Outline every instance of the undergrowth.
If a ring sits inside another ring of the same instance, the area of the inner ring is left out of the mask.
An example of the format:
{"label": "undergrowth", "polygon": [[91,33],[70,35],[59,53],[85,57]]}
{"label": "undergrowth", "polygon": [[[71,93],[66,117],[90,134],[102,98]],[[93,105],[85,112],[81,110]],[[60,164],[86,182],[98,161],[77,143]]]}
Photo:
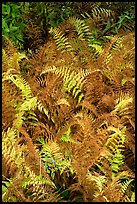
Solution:
{"label": "undergrowth", "polygon": [[[82,202],[135,202],[135,160],[135,95],[134,91],[135,85],[134,51],[135,47],[134,36],[134,32],[127,30],[127,32],[117,32],[113,35],[97,38],[96,28],[91,27],[91,20],[102,22],[100,21],[104,18],[114,18],[114,13],[109,9],[101,8],[99,3],[95,4],[91,4],[92,10],[91,16],[87,13],[83,13],[84,19],[70,16],[67,20],[62,20],[62,24],[50,28],[48,41],[43,43],[42,47],[38,45],[41,40],[40,30],[32,23],[31,25],[36,32],[34,40],[37,39],[32,46],[37,47],[37,51],[32,54],[19,51],[7,36],[3,36],[7,45],[2,48],[2,198],[3,202]],[[108,31],[107,28],[104,33]]]}

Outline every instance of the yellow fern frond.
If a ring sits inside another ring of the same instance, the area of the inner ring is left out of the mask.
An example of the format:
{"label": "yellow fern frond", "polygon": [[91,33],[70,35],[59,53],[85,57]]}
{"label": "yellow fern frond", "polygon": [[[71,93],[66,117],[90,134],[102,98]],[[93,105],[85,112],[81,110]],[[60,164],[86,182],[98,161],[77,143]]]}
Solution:
{"label": "yellow fern frond", "polygon": [[84,78],[90,74],[91,74],[91,72],[83,70],[79,70],[78,73],[75,71],[67,67],[61,67],[57,68],[54,66],[48,69],[43,70],[41,74],[44,74],[48,72],[52,72],[62,77],[63,77],[63,82],[64,80],[63,86],[63,90],[66,91],[71,92],[74,97],[74,98],[78,97],[78,102],[79,102],[83,99],[84,95],[82,92],[82,87]]}
{"label": "yellow fern frond", "polygon": [[75,17],[70,17],[68,21],[70,23],[73,25],[74,25],[75,28],[77,33],[78,33],[78,36],[82,39],[86,38],[87,37],[91,36],[91,33],[88,25],[86,25],[85,21],[77,18]]}
{"label": "yellow fern frond", "polygon": [[112,115],[115,114],[121,115],[128,110],[129,106],[133,101],[133,98],[131,97],[127,94],[125,95],[124,95],[117,99],[116,102],[117,103],[115,107],[114,108],[114,109],[111,113]]}
{"label": "yellow fern frond", "polygon": [[32,97],[32,94],[31,89],[29,85],[26,81],[26,80],[21,77],[21,76],[13,74],[9,74],[8,72],[4,73],[3,74],[3,79],[2,79],[3,81],[7,80],[11,80],[22,92],[22,95],[23,99],[28,99]]}
{"label": "yellow fern frond", "polygon": [[72,51],[72,48],[68,41],[68,40],[65,36],[64,38],[64,34],[58,29],[60,28],[53,28],[51,27],[50,31],[49,31],[51,35],[52,33],[53,37],[55,40],[58,50],[61,50],[62,52],[62,53],[66,51]]}

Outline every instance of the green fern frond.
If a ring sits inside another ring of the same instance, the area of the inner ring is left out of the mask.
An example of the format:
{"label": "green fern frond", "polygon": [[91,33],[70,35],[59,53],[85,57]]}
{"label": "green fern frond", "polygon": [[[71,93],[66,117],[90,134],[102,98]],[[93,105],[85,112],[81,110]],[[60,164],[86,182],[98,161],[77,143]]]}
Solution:
{"label": "green fern frond", "polygon": [[124,165],[124,158],[123,154],[122,154],[120,149],[117,149],[113,157],[110,162],[111,163],[112,173],[112,180],[114,178],[116,174],[120,171],[120,167],[123,163]]}
{"label": "green fern frond", "polygon": [[116,176],[120,169],[119,167],[124,163],[123,158],[124,160],[124,157],[122,153],[123,150],[126,137],[125,133],[126,129],[125,125],[121,130],[118,128],[112,127],[114,126],[109,126],[107,130],[108,131],[115,132],[113,133],[112,133],[105,144],[106,148],[107,147],[109,151],[108,157],[107,155],[106,157],[110,163],[111,164],[112,172],[112,180]]}
{"label": "green fern frond", "polygon": [[29,169],[31,168],[25,167],[25,172],[24,177],[26,178],[22,186],[22,187],[27,188],[29,188],[27,187],[33,185],[36,190],[35,186],[48,185],[52,186],[52,187],[56,188],[55,184],[50,180],[46,178],[45,178],[41,175],[37,176],[34,172]]}
{"label": "green fern frond", "polygon": [[78,36],[82,39],[87,38],[85,37],[90,37],[91,35],[91,33],[88,25],[86,25],[84,20],[79,19],[75,17],[70,17],[68,21],[70,23],[73,25],[74,25],[75,29],[78,34]]}
{"label": "green fern frond", "polygon": [[60,149],[59,145],[55,142],[48,142],[48,143],[44,140],[39,140],[42,144],[41,155],[42,161],[44,165],[46,172],[50,174],[53,179],[54,179],[55,175],[55,172],[58,171],[59,171],[61,175],[66,169],[70,170],[71,173],[73,173],[73,168],[69,160],[65,158],[63,154]]}
{"label": "green fern frond", "polygon": [[64,133],[64,134],[61,138],[60,140],[63,142],[70,142],[77,143],[77,141],[76,141],[70,137],[71,132],[71,128],[67,128],[69,129],[65,132],[67,133]]}
{"label": "green fern frond", "polygon": [[12,185],[14,181],[13,180],[15,179],[12,178],[8,179],[7,177],[5,182],[3,179],[2,184],[2,202],[17,202],[15,196],[10,196],[9,198],[8,192],[9,192],[8,188]]}
{"label": "green fern frond", "polygon": [[65,36],[64,38],[64,34],[58,29],[60,28],[52,28],[52,26],[49,32],[49,33],[53,35],[53,37],[55,40],[58,50],[61,50],[62,52],[62,53],[66,51],[72,51],[72,48],[68,41],[68,40]]}

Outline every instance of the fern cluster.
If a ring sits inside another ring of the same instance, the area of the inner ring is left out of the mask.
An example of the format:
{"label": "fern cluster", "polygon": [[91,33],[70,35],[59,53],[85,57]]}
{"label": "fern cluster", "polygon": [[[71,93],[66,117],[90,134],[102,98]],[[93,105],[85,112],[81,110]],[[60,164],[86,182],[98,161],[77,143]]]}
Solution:
{"label": "fern cluster", "polygon": [[[118,35],[110,38],[109,42],[103,45],[93,41],[91,31],[85,20],[73,17],[69,19],[70,30],[67,37],[61,26],[56,28],[51,28],[50,32],[53,37],[30,59],[23,54],[19,53],[13,48],[11,42],[3,52],[3,73],[2,77],[3,93],[3,115],[4,119],[3,126],[2,145],[3,167],[2,200],[8,202],[52,202],[56,201],[111,202],[125,202],[134,200],[134,170],[131,163],[134,162],[134,125],[134,65],[133,59],[134,43],[132,34]],[[100,3],[94,5],[91,11],[94,17],[99,19],[112,16],[111,11],[99,7]],[[30,70],[27,76],[20,69],[23,58],[29,63]],[[69,38],[73,32],[76,40]],[[7,110],[12,116],[12,121],[7,115]],[[127,155],[129,150],[133,154]],[[56,42],[57,50],[55,47]]]}

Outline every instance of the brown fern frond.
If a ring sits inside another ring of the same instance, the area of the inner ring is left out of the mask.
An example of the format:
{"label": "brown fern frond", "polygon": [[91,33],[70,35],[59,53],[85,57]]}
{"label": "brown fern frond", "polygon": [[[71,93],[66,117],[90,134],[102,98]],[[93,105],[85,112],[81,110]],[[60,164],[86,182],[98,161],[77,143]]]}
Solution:
{"label": "brown fern frond", "polygon": [[25,17],[27,32],[28,37],[29,35],[27,42],[25,46],[25,49],[35,50],[39,48],[40,46],[40,45],[44,44],[44,40],[42,36],[42,31],[38,25],[37,26],[33,19],[31,18],[26,15]]}

